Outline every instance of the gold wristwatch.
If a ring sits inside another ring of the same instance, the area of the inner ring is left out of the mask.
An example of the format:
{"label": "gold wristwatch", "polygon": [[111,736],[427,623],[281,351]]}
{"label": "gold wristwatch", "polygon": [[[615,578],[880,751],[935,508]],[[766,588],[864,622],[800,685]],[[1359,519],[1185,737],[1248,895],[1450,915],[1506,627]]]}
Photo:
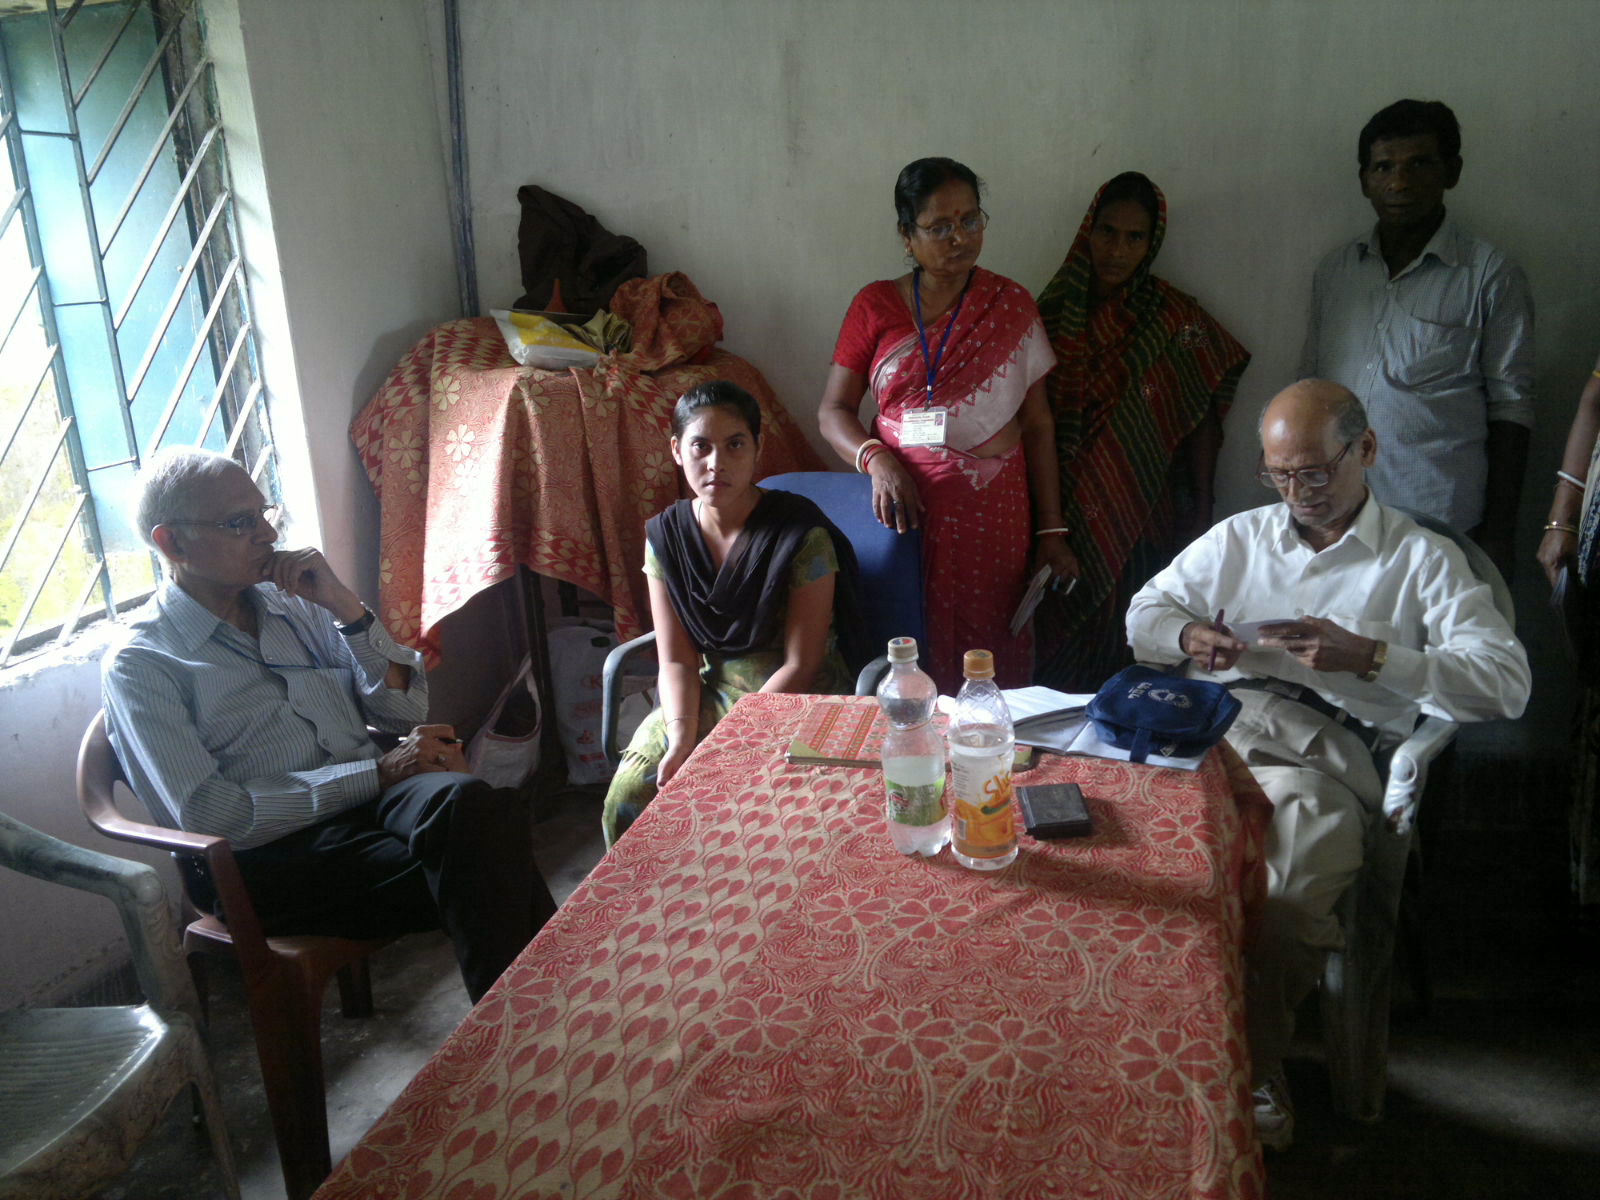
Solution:
{"label": "gold wristwatch", "polygon": [[1359,676],[1363,682],[1374,682],[1385,664],[1387,655],[1387,641],[1377,640],[1375,645],[1370,668]]}

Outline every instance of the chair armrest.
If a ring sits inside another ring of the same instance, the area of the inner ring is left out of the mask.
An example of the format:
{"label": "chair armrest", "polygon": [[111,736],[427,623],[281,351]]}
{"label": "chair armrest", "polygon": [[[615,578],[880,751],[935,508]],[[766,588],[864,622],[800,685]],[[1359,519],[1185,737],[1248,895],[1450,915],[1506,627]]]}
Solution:
{"label": "chair armrest", "polygon": [[622,700],[621,681],[628,663],[636,656],[655,647],[656,635],[652,630],[613,648],[606,657],[602,673],[602,716],[601,745],[606,761],[614,768],[620,763],[621,748],[617,744],[619,711]]}
{"label": "chair armrest", "polygon": [[878,687],[889,665],[887,655],[879,655],[863,667],[858,675],[855,688],[855,696],[860,697],[875,696]]}
{"label": "chair armrest", "polygon": [[91,722],[81,742],[76,771],[77,788],[80,804],[88,822],[105,836],[205,859],[216,894],[226,916],[227,927],[246,976],[271,969],[271,958],[260,923],[235,860],[230,841],[223,837],[196,833],[135,821],[123,815],[115,804],[115,789],[118,783],[126,784],[125,776],[106,735],[103,711]]}
{"label": "chair armrest", "polygon": [[192,981],[182,959],[166,892],[156,871],[148,865],[97,852],[52,837],[0,813],[0,863],[39,879],[107,897],[117,908],[130,948],[138,980],[147,999],[160,1013],[183,1012],[199,1022],[199,1008]]}
{"label": "chair armrest", "polygon": [[166,850],[172,853],[205,856],[216,843],[228,844],[224,838],[165,827],[133,820],[115,812],[107,813],[97,812],[89,817],[91,825],[107,837]]}
{"label": "chair armrest", "polygon": [[1439,717],[1428,717],[1396,748],[1391,757],[1383,803],[1384,816],[1391,830],[1398,834],[1408,834],[1413,825],[1430,764],[1451,743],[1459,727],[1456,723]]}

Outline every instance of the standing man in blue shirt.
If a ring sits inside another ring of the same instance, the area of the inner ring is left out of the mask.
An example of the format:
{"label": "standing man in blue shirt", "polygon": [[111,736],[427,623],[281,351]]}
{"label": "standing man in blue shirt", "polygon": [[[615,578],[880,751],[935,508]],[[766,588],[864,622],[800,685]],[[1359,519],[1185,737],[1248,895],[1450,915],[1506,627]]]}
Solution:
{"label": "standing man in blue shirt", "polygon": [[[452,940],[469,996],[476,1003],[556,908],[533,860],[529,810],[519,791],[493,788],[468,773],[461,747],[449,726],[426,724],[427,683],[417,651],[397,645],[316,548],[277,551],[276,512],[243,469],[223,455],[185,448],[158,453],[141,476],[137,527],[165,562],[167,578],[102,662],[103,695],[110,738],[133,789],[158,821],[189,831],[228,837],[266,933],[380,937],[442,926]],[[403,735],[395,749],[380,754],[367,726]]]}
{"label": "standing man in blue shirt", "polygon": [[1439,518],[1479,541],[1509,580],[1513,565],[1513,533],[1534,416],[1533,304],[1525,276],[1501,250],[1470,235],[1447,216],[1443,197],[1461,178],[1460,130],[1453,112],[1440,101],[1401,100],[1379,111],[1362,129],[1358,143],[1360,187],[1377,215],[1375,228],[1329,254],[1317,268],[1300,377],[1338,381],[1362,399],[1385,453],[1368,475],[1378,500]]}

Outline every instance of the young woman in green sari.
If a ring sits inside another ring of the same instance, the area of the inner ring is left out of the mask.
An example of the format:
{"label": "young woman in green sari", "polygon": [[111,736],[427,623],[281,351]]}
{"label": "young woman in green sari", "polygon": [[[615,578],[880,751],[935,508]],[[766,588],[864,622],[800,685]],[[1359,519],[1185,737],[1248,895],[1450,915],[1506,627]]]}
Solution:
{"label": "young woman in green sari", "polygon": [[754,479],[761,415],[755,400],[734,384],[720,381],[698,386],[680,398],[673,412],[671,450],[693,494],[648,521],[645,563],[658,648],[660,702],[630,742],[604,802],[603,825],[608,847],[636,819],[660,787],[671,781],[693,749],[740,697],[753,691],[846,694],[853,688],[852,656],[842,651],[836,634],[856,631],[856,563],[848,540],[811,501],[789,492],[757,488]]}

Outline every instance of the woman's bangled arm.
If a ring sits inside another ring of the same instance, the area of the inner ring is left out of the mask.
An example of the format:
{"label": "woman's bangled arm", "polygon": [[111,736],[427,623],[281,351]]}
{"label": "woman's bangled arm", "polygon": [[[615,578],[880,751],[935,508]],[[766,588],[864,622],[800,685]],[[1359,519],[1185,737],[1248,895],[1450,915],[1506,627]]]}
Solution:
{"label": "woman's bangled arm", "polygon": [[[1046,397],[1043,379],[1032,384],[1026,393],[1019,415],[1021,438],[1029,480],[1035,531],[1065,529],[1061,498],[1061,472],[1057,453],[1055,421]],[[1053,533],[1035,537],[1039,560],[1050,562],[1058,576],[1076,577],[1080,568],[1070,548],[1067,534]]]}
{"label": "woman's bangled arm", "polygon": [[858,372],[834,363],[830,370],[818,411],[819,428],[824,438],[844,462],[854,464],[859,446],[871,436],[860,419],[861,402],[866,390],[866,379]]}
{"label": "woman's bangled arm", "polygon": [[658,768],[658,784],[665,784],[698,741],[701,685],[699,673],[700,654],[674,612],[666,582],[651,575],[648,580],[653,622],[657,637],[658,685],[660,704],[667,740],[667,752]]}
{"label": "woman's bangled arm", "polygon": [[841,459],[873,477],[873,514],[880,523],[902,531],[919,526],[923,506],[915,484],[892,449],[883,446],[871,455],[870,465],[864,468],[857,458],[865,442],[872,440],[860,419],[859,411],[866,388],[866,378],[860,373],[834,363],[831,369],[818,413],[819,429]]}
{"label": "woman's bangled arm", "polygon": [[[1545,524],[1568,528],[1548,528],[1543,531],[1536,557],[1553,586],[1561,565],[1576,555],[1578,541],[1576,530],[1581,527],[1584,492],[1572,482],[1559,475],[1552,481],[1553,493]],[[1581,391],[1575,415],[1569,429],[1560,469],[1562,474],[1586,483],[1590,460],[1596,441],[1600,436],[1600,362]]]}

